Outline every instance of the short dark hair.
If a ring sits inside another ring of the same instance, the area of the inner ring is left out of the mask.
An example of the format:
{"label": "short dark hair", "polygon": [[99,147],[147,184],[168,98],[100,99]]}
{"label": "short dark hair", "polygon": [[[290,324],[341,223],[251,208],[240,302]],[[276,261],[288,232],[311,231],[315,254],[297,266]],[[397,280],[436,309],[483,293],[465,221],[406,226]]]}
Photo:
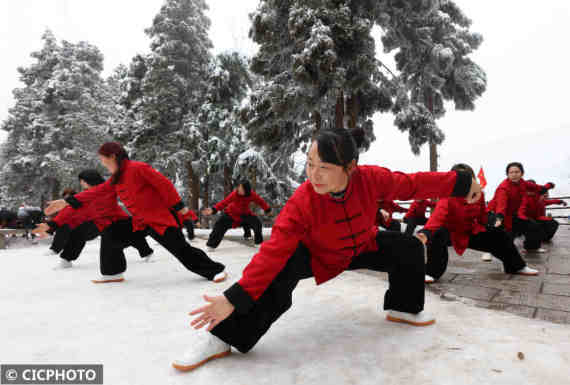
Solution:
{"label": "short dark hair", "polygon": [[349,165],[352,160],[358,161],[359,149],[363,146],[364,138],[364,131],[359,128],[348,130],[344,129],[323,129],[316,132],[312,137],[312,141],[317,143],[319,157],[323,162],[330,163],[341,166],[345,168]]}
{"label": "short dark hair", "polygon": [[524,169],[522,163],[518,162],[512,162],[508,164],[506,168],[506,174],[508,175],[509,170],[511,167],[515,167],[519,168],[519,169],[523,175],[524,173]]}
{"label": "short dark hair", "polygon": [[78,176],[78,179],[82,180],[91,186],[95,186],[105,182],[104,178],[103,178],[97,170],[93,169],[88,169],[81,171]]}
{"label": "short dark hair", "polygon": [[249,181],[245,179],[239,182],[236,188],[238,188],[240,185],[243,186],[245,196],[249,196],[251,193],[251,185]]}
{"label": "short dark hair", "polygon": [[457,163],[459,164],[455,164],[451,169],[451,171],[462,171],[467,172],[471,174],[473,178],[475,178],[475,174],[473,170],[469,165],[462,163]]}

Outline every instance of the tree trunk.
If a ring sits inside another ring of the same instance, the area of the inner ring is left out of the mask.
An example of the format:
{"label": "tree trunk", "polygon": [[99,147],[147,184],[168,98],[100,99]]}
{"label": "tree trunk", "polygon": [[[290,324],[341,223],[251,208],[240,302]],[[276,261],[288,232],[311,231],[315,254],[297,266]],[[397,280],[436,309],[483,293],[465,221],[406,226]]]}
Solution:
{"label": "tree trunk", "polygon": [[230,168],[226,165],[224,165],[224,171],[223,169],[224,177],[224,197],[230,194],[233,189],[232,180],[232,173]]}
{"label": "tree trunk", "polygon": [[[433,171],[437,171],[438,167],[438,162],[437,157],[438,159],[437,150],[437,145],[431,140],[429,141],[430,157],[430,171],[435,172]],[[431,91],[432,90],[428,90],[427,101],[427,107],[430,112],[433,116],[433,101]]]}
{"label": "tree trunk", "polygon": [[347,101],[349,113],[350,118],[348,123],[348,127],[352,129],[356,128],[358,115],[359,115],[359,103],[358,94],[352,94],[348,101]]}
{"label": "tree trunk", "polygon": [[249,169],[248,176],[251,186],[252,190],[254,190],[254,192],[257,188],[257,180],[256,176],[257,176],[256,168],[253,168],[253,167]]}
{"label": "tree trunk", "polygon": [[194,172],[191,162],[189,162],[188,167],[188,184],[189,188],[188,201],[188,205],[193,211],[198,211],[199,207],[198,208],[199,200],[199,178]]}
{"label": "tree trunk", "polygon": [[342,90],[341,90],[339,96],[338,94],[335,110],[335,128],[340,129],[344,128],[344,110],[345,106],[344,99],[344,94]]}
{"label": "tree trunk", "polygon": [[315,131],[320,131],[322,127],[322,119],[321,114],[317,111],[314,112],[315,122]]}
{"label": "tree trunk", "polygon": [[52,199],[56,200],[56,199],[60,198],[60,193],[61,195],[60,188],[60,184],[58,180],[57,179],[53,179],[52,190]]}

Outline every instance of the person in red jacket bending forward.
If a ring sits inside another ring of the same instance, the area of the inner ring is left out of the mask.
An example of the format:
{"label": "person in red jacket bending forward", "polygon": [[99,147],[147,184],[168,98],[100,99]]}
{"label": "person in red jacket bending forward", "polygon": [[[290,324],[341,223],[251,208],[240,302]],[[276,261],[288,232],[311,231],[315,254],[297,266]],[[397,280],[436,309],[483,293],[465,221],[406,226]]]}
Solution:
{"label": "person in red jacket bending forward", "polygon": [[[567,205],[567,203],[562,200],[556,199],[548,199],[548,192],[540,194],[534,192],[528,191],[522,200],[522,202],[518,212],[518,217],[520,220],[529,222],[538,225],[542,231],[542,241],[546,242],[551,241],[559,226],[558,222],[550,217],[546,216],[546,206],[556,204]],[[529,182],[534,182],[533,180],[529,180]]]}
{"label": "person in red jacket bending forward", "polygon": [[469,202],[480,198],[480,186],[467,172],[454,172],[443,173],[425,172],[406,174],[375,166],[357,166],[358,150],[364,139],[362,130],[319,130],[312,139],[306,169],[308,180],[297,189],[281,211],[273,227],[270,239],[262,244],[259,251],[245,268],[241,279],[219,296],[204,296],[208,304],[193,310],[190,314],[196,316],[191,323],[197,330],[207,325],[208,332],[180,359],[171,364],[179,370],[190,370],[212,359],[228,355],[233,347],[244,353],[250,350],[275,322],[292,304],[292,293],[299,280],[315,276],[316,284],[321,284],[348,270],[365,268],[389,273],[389,287],[384,298],[384,309],[388,310],[387,320],[421,326],[433,324],[436,319],[424,312],[424,247],[418,238],[397,232],[379,231],[375,219],[378,200],[404,200],[451,196],[468,196]]}
{"label": "person in red jacket bending forward", "polygon": [[[444,198],[439,201],[423,229],[419,231],[419,237],[426,237],[427,245],[426,283],[432,283],[443,275],[447,267],[448,261],[448,246],[450,242],[459,256],[468,248],[488,252],[503,262],[504,270],[506,274],[537,275],[539,271],[527,267],[514,244],[512,239],[502,228],[496,227],[492,224],[490,228],[486,228],[488,217],[483,193],[477,202],[469,203],[463,198],[459,197]],[[474,179],[475,175],[471,167],[465,164],[457,164],[451,169],[457,171],[468,171]]]}
{"label": "person in red jacket bending forward", "polygon": [[208,216],[223,210],[221,217],[216,222],[207,242],[207,246],[209,251],[215,250],[221,242],[225,234],[230,228],[242,225],[246,233],[250,227],[254,232],[254,241],[257,246],[263,242],[262,230],[262,226],[261,222],[257,216],[253,215],[249,207],[250,203],[254,202],[264,210],[266,214],[272,210],[269,206],[256,192],[252,190],[249,181],[245,180],[239,183],[236,189],[223,200],[211,208],[203,209],[202,214]]}
{"label": "person in red jacket bending forward", "polygon": [[[55,218],[40,224],[32,231],[36,233],[46,233],[55,230],[55,235],[48,254],[60,256],[59,268],[71,268],[73,263],[80,255],[87,241],[94,239],[98,236],[108,227],[117,221],[130,221],[130,217],[121,209],[114,198],[107,197],[94,201],[78,210],[68,207],[58,212]],[[78,176],[79,182],[84,191],[106,182],[98,171],[93,169],[88,169],[80,172]],[[126,246],[132,246],[137,249],[141,258],[148,262],[153,252],[142,234],[136,237],[131,237],[131,244]],[[69,198],[77,193],[68,194]]]}
{"label": "person in red jacket bending forward", "polygon": [[142,232],[149,235],[176,257],[187,269],[215,282],[221,282],[227,278],[224,265],[210,259],[204,251],[193,247],[186,242],[179,221],[179,215],[184,216],[188,212],[174,186],[167,178],[147,164],[130,160],[126,151],[119,143],[107,142],[100,147],[98,153],[100,162],[112,175],[106,182],[65,200],[51,201],[45,211],[49,215],[69,205],[75,209],[106,196],[115,199],[120,199],[132,216],[132,226],[113,224],[103,232],[101,240],[101,260],[100,265],[102,276],[98,282],[115,282],[123,280],[122,274],[126,269],[126,260],[122,250],[132,237],[137,235],[132,232]]}

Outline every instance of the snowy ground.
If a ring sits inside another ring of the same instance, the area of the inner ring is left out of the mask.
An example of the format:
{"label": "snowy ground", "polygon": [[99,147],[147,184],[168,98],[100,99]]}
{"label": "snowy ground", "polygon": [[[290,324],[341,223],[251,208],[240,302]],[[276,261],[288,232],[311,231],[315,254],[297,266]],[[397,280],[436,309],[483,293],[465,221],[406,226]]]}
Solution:
{"label": "snowy ground", "polygon": [[[282,317],[254,349],[246,355],[236,353],[189,373],[178,373],[169,364],[196,340],[197,332],[190,328],[187,312],[202,303],[201,294],[218,294],[239,278],[242,269],[254,253],[254,248],[226,240],[211,257],[226,264],[231,276],[227,283],[213,284],[185,270],[180,263],[152,240],[151,245],[155,250],[155,263],[140,262],[135,249],[127,249],[128,269],[123,283],[96,285],[89,281],[98,274],[99,240],[90,242],[73,269],[54,271],[56,260],[41,254],[47,249],[45,240],[34,246],[18,244],[0,252],[0,268],[3,273],[0,298],[4,312],[0,317],[0,363],[104,363],[104,384],[130,384],[269,384],[273,385],[310,384],[568,384],[570,361],[570,327],[473,307],[457,301],[445,301],[428,292],[426,309],[437,314],[437,323],[432,327],[418,328],[387,322],[381,304],[387,283],[375,277],[350,271],[319,287],[311,280],[302,281],[295,292],[293,308]],[[197,239],[194,246],[205,247],[204,239]],[[524,353],[524,359],[517,358],[518,352]]]}

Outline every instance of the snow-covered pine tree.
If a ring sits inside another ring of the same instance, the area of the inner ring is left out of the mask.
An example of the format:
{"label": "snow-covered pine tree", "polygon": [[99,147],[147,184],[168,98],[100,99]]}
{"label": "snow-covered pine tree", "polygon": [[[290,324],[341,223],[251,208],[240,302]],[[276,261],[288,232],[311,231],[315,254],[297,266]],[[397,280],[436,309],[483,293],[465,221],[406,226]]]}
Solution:
{"label": "snow-covered pine tree", "polygon": [[[445,115],[444,101],[452,101],[457,110],[471,110],[475,108],[474,101],[486,90],[486,75],[483,69],[470,59],[469,55],[478,48],[482,41],[482,36],[469,30],[471,23],[469,19],[453,1],[449,0],[379,0],[378,5],[380,11],[375,20],[383,29],[382,42],[386,53],[396,51],[395,58],[401,87],[394,108],[396,115],[395,124],[401,131],[408,132],[410,145],[415,154],[419,153],[421,144],[429,142],[433,152],[436,144],[440,144],[444,138],[443,132],[437,127],[435,120]],[[435,153],[432,153],[431,166],[432,170],[437,168]]]}
{"label": "snow-covered pine tree", "polygon": [[103,66],[103,57],[98,48],[85,42],[73,44],[63,40],[60,45],[49,29],[42,37],[44,44],[41,50],[30,54],[36,60],[28,67],[17,68],[25,87],[14,89],[15,105],[9,111],[9,116],[2,124],[1,128],[9,132],[3,156],[7,160],[2,166],[2,182],[6,187],[8,196],[17,201],[25,201],[38,205],[44,200],[58,196],[63,187],[77,184],[77,172],[83,168],[96,166],[96,149],[107,137],[103,134],[108,121],[105,99],[105,85],[100,76]]}
{"label": "snow-covered pine tree", "polygon": [[378,9],[375,1],[333,0],[262,0],[257,10],[251,15],[252,23],[250,36],[259,46],[259,50],[253,58],[251,68],[253,72],[263,77],[265,81],[251,95],[250,102],[241,115],[247,125],[250,136],[256,145],[285,146],[295,141],[295,148],[308,141],[313,131],[322,127],[363,127],[370,142],[374,140],[373,127],[370,117],[377,111],[389,111],[396,90],[383,71],[382,66],[375,58],[375,43],[370,32],[374,24],[373,16]]}
{"label": "snow-covered pine tree", "polygon": [[207,6],[204,0],[166,0],[158,13],[153,20],[152,26],[145,30],[151,41],[151,52],[144,60],[145,70],[140,89],[143,96],[141,108],[143,124],[137,128],[136,135],[132,144],[137,159],[150,162],[163,171],[168,172],[169,167],[166,160],[171,152],[185,144],[175,141],[172,137],[179,137],[188,113],[195,113],[201,103],[207,66],[211,59],[210,49],[212,44],[208,36],[210,21],[205,14]]}

